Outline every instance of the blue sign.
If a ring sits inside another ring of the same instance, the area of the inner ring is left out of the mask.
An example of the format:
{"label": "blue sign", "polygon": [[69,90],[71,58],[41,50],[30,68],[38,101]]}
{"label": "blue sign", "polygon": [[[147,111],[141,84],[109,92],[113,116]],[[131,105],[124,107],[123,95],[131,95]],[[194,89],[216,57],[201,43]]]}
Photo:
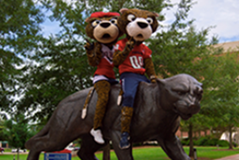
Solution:
{"label": "blue sign", "polygon": [[44,156],[44,160],[71,160],[71,154],[69,153],[45,153]]}

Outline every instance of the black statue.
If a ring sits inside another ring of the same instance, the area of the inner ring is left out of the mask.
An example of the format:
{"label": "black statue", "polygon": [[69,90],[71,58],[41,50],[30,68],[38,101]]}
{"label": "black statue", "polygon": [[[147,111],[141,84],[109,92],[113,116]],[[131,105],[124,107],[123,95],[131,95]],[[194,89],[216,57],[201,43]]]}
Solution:
{"label": "black statue", "polygon": [[[150,140],[155,140],[158,142],[169,157],[174,160],[190,160],[189,156],[185,153],[181,144],[175,134],[179,126],[180,118],[187,120],[194,114],[199,113],[203,89],[201,83],[191,76],[186,74],[180,74],[164,80],[157,79],[157,83],[153,84],[142,82],[139,87],[135,101],[135,109],[132,122],[131,131],[131,143],[138,142],[142,142]],[[97,94],[94,92],[88,108],[87,114],[84,120],[81,118],[83,106],[87,95],[91,87],[73,94],[61,101],[46,125],[41,131],[30,139],[26,144],[26,148],[30,150],[27,160],[37,160],[41,151],[45,151],[50,152],[64,149],[68,144],[79,137],[83,140],[80,149],[77,154],[83,160],[96,160],[94,152],[105,145],[97,144],[89,133],[93,125],[93,120]],[[113,145],[114,150],[119,160],[133,160],[132,151],[132,147],[125,150],[119,149],[120,133],[120,115],[121,108],[117,104],[117,98],[120,91],[120,85],[113,85],[111,92],[107,110],[103,125],[103,133],[106,144],[111,140]]]}

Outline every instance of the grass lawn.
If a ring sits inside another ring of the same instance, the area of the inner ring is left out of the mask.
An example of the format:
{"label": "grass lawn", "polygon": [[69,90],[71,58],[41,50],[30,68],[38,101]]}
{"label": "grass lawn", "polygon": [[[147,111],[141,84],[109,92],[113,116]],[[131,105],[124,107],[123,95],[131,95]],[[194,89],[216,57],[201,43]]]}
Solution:
{"label": "grass lawn", "polygon": [[[228,156],[236,154],[239,154],[239,148],[236,148],[232,150],[228,150],[227,148],[207,147],[196,147],[197,149],[197,154],[198,160],[211,160]],[[161,148],[157,146],[158,147],[146,147],[134,148],[133,153],[134,159],[137,160],[168,160],[167,156]],[[4,154],[0,154],[0,160],[13,160],[14,155],[15,156],[15,160],[17,160],[17,155],[15,154],[8,155]],[[111,152],[111,160],[117,160],[117,158],[114,152],[112,150]],[[20,154],[20,160],[26,160],[27,156],[28,155]],[[97,153],[96,155],[99,160],[102,160],[102,153]],[[189,147],[184,147],[186,153],[188,154],[189,152]],[[44,160],[44,156],[42,153],[39,160]],[[77,157],[72,157],[72,160],[79,160],[79,158]]]}
{"label": "grass lawn", "polygon": [[[234,148],[233,150],[229,150],[228,147],[223,147],[225,148],[219,147],[221,148],[213,147],[196,147],[197,151],[197,155],[200,159],[200,157],[208,158],[208,160],[210,160],[211,158],[211,160],[220,158],[232,155],[239,154],[239,148]],[[189,149],[190,148],[186,147],[184,148],[186,153],[189,153]]]}
{"label": "grass lawn", "polygon": [[[10,154],[4,155],[6,154],[0,154],[0,160],[14,160],[12,159],[17,160],[17,154],[13,153],[15,154],[8,155]],[[20,154],[19,157],[20,160],[26,160],[27,158],[27,154]],[[40,160],[44,160],[44,156],[42,155],[41,154]]]}
{"label": "grass lawn", "polygon": [[[239,154],[239,148],[236,148],[232,150],[229,150],[226,148],[219,147],[221,148],[213,147],[195,147],[197,150],[197,154],[198,160],[211,160],[220,158],[236,154]],[[169,159],[162,149],[161,148],[161,147],[156,146],[158,147],[143,148],[145,147],[139,148],[135,148],[133,151],[133,155],[135,160],[167,160]],[[115,153],[112,150],[111,155],[111,160],[117,160]],[[102,153],[95,154],[99,160],[102,160]],[[188,154],[189,152],[189,147],[184,147],[185,152]],[[78,159],[73,159],[76,160]]]}

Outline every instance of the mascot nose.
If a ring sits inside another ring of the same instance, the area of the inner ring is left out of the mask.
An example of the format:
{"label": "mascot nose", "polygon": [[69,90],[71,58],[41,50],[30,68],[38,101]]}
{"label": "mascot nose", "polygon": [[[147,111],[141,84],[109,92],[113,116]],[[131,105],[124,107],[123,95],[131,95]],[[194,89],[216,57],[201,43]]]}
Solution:
{"label": "mascot nose", "polygon": [[110,26],[110,23],[106,22],[104,22],[100,24],[101,27],[106,28]]}
{"label": "mascot nose", "polygon": [[149,26],[148,25],[148,24],[143,22],[137,22],[138,26],[143,29]]}

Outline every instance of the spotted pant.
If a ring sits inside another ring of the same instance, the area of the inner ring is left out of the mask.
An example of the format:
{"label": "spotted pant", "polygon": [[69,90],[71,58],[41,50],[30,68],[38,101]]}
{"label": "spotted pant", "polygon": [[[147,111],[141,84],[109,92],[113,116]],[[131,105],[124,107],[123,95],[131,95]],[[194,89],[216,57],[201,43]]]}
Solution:
{"label": "spotted pant", "polygon": [[98,97],[94,118],[94,124],[93,128],[96,129],[101,128],[102,126],[102,121],[104,117],[109,97],[109,93],[111,88],[111,84],[107,81],[105,80],[100,80],[102,81],[97,81],[94,85],[94,87],[97,93]]}

